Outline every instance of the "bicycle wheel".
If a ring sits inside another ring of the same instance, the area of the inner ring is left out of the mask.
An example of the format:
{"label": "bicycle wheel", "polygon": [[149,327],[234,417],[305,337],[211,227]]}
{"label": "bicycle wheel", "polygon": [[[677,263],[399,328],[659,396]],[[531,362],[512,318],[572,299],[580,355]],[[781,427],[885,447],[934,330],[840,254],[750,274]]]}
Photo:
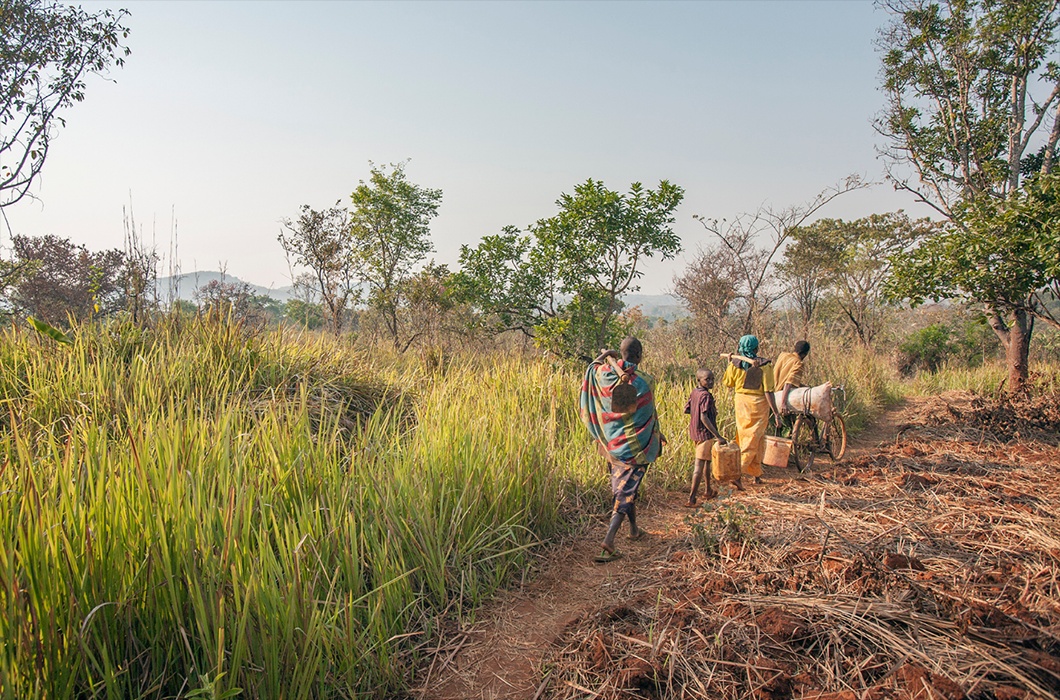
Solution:
{"label": "bicycle wheel", "polygon": [[824,438],[824,446],[830,457],[833,462],[837,462],[843,458],[847,444],[847,434],[843,418],[838,413],[834,413],[828,428],[827,434]]}
{"label": "bicycle wheel", "polygon": [[796,418],[791,434],[792,446],[791,457],[797,469],[801,472],[812,466],[815,445],[817,441],[816,434],[816,421],[812,416],[800,415]]}

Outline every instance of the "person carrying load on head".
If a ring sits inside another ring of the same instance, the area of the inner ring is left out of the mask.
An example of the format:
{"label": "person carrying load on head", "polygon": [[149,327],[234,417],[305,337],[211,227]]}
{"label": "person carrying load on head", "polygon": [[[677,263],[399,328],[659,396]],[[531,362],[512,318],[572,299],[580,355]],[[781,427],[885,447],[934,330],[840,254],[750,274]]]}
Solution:
{"label": "person carrying load on head", "polygon": [[779,354],[774,363],[774,372],[775,386],[782,391],[776,406],[781,413],[789,413],[794,411],[787,400],[792,389],[806,386],[804,374],[804,362],[810,351],[810,344],[805,340],[799,340],[794,347],[794,352],[783,352]]}
{"label": "person carrying load on head", "polygon": [[[764,438],[770,414],[779,419],[778,411],[772,393],[775,389],[774,370],[769,360],[756,355],[760,341],[753,335],[745,335],[740,338],[736,356],[729,356],[730,361],[723,378],[723,385],[734,389],[734,408],[737,432],[737,441],[741,450],[741,473],[753,477],[756,483],[761,483]],[[736,482],[737,488],[742,489],[742,479]]]}
{"label": "person carrying load on head", "polygon": [[636,367],[642,360],[642,343],[634,337],[627,337],[620,345],[621,354],[606,350],[587,367],[580,394],[580,416],[608,462],[613,496],[612,517],[599,554],[594,561],[606,562],[620,558],[613,541],[624,519],[629,518],[630,540],[640,540],[646,532],[637,523],[635,503],[640,484],[649,465],[659,457],[666,440],[660,429],[653,393],[654,379]]}

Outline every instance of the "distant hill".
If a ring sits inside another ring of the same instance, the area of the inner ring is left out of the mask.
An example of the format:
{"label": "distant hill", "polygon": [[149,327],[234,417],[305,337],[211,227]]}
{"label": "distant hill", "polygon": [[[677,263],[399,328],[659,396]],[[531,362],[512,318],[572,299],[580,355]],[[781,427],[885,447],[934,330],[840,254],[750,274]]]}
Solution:
{"label": "distant hill", "polygon": [[671,320],[686,317],[690,314],[680,300],[670,294],[658,294],[654,295],[644,294],[631,294],[624,297],[624,301],[628,307],[639,306],[645,317],[661,318]]}
{"label": "distant hill", "polygon": [[[161,299],[168,299],[171,293],[174,298],[184,301],[194,301],[196,290],[214,281],[219,281],[236,284],[244,281],[234,276],[214,271],[196,271],[171,277],[163,277],[158,279],[157,285]],[[289,285],[284,287],[272,288],[265,287],[251,283],[247,283],[254,293],[259,295],[268,296],[282,303],[294,297],[293,287]]]}
{"label": "distant hill", "polygon": [[[239,277],[214,271],[195,271],[176,276],[159,278],[157,284],[161,299],[169,299],[171,292],[174,298],[185,301],[194,301],[196,290],[214,281],[233,283],[244,282]],[[688,316],[688,312],[677,298],[668,294],[631,294],[623,298],[628,307],[639,306],[644,316],[671,320]],[[270,288],[251,283],[247,283],[256,294],[270,297],[280,302],[285,302],[294,297],[294,288],[290,285],[282,287]]]}

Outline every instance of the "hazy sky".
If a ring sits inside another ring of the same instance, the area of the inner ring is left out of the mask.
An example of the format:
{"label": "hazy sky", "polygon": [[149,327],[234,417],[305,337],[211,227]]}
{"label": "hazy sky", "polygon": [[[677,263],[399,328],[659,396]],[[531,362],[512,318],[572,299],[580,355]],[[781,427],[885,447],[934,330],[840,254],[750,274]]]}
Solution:
{"label": "hazy sky", "polygon": [[[687,190],[675,226],[685,242],[685,254],[672,263],[649,263],[642,291],[665,292],[697,248],[710,242],[692,214],[728,218],[766,203],[779,208],[805,201],[852,172],[882,180],[872,121],[883,105],[874,39],[886,16],[869,2],[462,2],[154,2],[107,4],[128,7],[131,55],[110,81],[91,79],[85,101],[68,110],[35,193],[40,202],[25,201],[5,211],[13,233],[61,235],[96,249],[123,245],[123,209],[131,202],[138,229],[168,257],[174,212],[182,271],[226,267],[230,274],[265,287],[289,285],[290,272],[277,239],[282,217],[295,217],[301,203],[322,208],[344,201],[374,163],[411,160],[405,172],[415,183],[443,190],[443,203],[432,227],[436,260],[456,267],[459,248],[510,224],[522,226],[554,213],[557,196],[590,177],[623,192],[636,180],[652,186],[665,177]],[[901,208],[920,216],[928,211],[885,185],[844,196],[822,211],[822,216],[850,218]]]}

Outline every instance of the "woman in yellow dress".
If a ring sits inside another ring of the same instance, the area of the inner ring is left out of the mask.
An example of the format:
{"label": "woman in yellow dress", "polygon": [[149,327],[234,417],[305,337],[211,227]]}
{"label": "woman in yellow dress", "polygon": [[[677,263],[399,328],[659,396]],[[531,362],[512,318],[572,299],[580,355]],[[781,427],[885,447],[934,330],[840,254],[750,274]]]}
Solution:
{"label": "woman in yellow dress", "polygon": [[[745,335],[739,339],[738,355],[748,358],[751,363],[731,357],[723,378],[723,385],[734,389],[734,408],[737,432],[737,440],[741,450],[741,473],[753,477],[756,483],[761,483],[765,433],[770,414],[779,415],[772,393],[775,389],[773,369],[770,360],[757,356],[759,341],[754,335]],[[743,489],[742,478],[735,483],[738,489]]]}

